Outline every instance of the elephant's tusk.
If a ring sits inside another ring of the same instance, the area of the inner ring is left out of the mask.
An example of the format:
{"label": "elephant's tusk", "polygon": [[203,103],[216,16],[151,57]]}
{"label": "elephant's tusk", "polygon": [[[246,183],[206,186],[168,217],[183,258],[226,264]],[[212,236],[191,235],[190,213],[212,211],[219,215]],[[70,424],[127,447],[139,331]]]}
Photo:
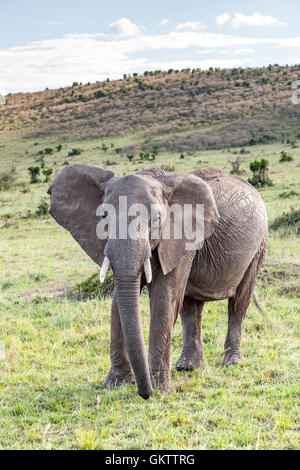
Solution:
{"label": "elephant's tusk", "polygon": [[110,264],[108,257],[105,256],[103,262],[100,272],[100,283],[103,283],[104,281],[109,268]]}
{"label": "elephant's tusk", "polygon": [[151,283],[152,279],[152,271],[151,267],[150,258],[149,258],[145,261],[144,265],[144,269],[146,277],[147,283]]}

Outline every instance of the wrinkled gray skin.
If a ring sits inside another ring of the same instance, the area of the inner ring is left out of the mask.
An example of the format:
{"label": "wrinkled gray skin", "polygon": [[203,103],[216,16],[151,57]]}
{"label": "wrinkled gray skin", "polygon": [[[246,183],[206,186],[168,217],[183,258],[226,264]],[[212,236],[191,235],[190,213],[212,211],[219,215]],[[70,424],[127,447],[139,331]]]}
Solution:
{"label": "wrinkled gray skin", "polygon": [[[49,189],[51,196],[51,214],[57,222],[67,229],[90,257],[100,266],[105,254],[109,259],[114,275],[114,291],[111,315],[111,369],[105,381],[107,388],[136,380],[139,394],[146,400],[152,393],[154,383],[162,392],[169,393],[174,390],[170,377],[170,352],[173,328],[179,312],[181,316],[183,333],[183,351],[175,366],[179,370],[191,370],[199,367],[203,361],[201,334],[201,319],[204,302],[213,300],[228,299],[228,328],[222,365],[238,364],[242,359],[240,347],[242,323],[252,295],[258,272],[264,256],[267,238],[267,218],[264,204],[258,192],[249,184],[240,178],[211,167],[195,171],[191,174],[167,174],[160,169],[145,170],[133,175],[115,177],[111,171],[86,165],[72,165],[62,170]],[[127,195],[129,204],[140,202],[150,208],[151,202],[159,205],[159,228],[163,227],[169,204],[204,204],[205,238],[202,248],[197,251],[185,251],[186,240],[165,240],[161,238],[145,240],[99,240],[96,235],[96,226],[100,219],[96,214],[97,207],[105,201],[117,207],[119,195]],[[141,289],[146,283],[142,264],[151,256],[152,281],[149,285],[151,319],[148,359],[143,337],[139,307],[139,297]]]}

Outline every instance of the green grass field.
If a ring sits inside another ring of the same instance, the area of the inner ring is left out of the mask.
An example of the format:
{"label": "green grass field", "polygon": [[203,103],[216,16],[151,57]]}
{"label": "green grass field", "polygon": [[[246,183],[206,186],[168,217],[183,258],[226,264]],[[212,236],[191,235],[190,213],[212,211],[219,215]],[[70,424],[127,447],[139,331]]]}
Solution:
{"label": "green grass field", "polygon": [[[72,287],[88,278],[97,268],[66,231],[56,224],[49,216],[37,217],[35,213],[48,188],[48,183],[29,184],[28,167],[35,165],[38,150],[59,145],[59,141],[52,139],[24,140],[21,135],[5,133],[0,138],[0,172],[8,171],[13,163],[16,167],[16,180],[11,188],[0,193],[0,448],[30,449],[299,449],[299,377],[300,365],[299,342],[299,312],[300,238],[295,227],[271,232],[265,265],[262,270],[257,289],[260,300],[271,321],[267,323],[252,303],[244,323],[243,346],[244,364],[223,369],[220,365],[226,332],[226,302],[206,303],[203,321],[203,335],[206,367],[190,373],[172,372],[176,393],[165,396],[156,391],[147,403],[137,395],[135,386],[126,386],[109,392],[102,386],[110,367],[109,350],[109,335],[110,299],[96,299],[78,300],[67,293]],[[64,160],[70,163],[81,162],[104,166],[108,160],[114,164],[108,167],[120,175],[151,166],[173,167],[177,171],[187,171],[206,166],[216,166],[230,171],[231,163],[238,155],[226,150],[199,151],[180,160],[180,154],[159,154],[154,162],[129,162],[126,156],[117,155],[112,149],[105,152],[101,150],[102,142],[118,147],[134,143],[140,136],[124,137],[64,143],[61,151],[45,157],[46,166],[54,167],[55,174],[63,168]],[[250,154],[241,155],[245,179],[250,176],[249,162],[257,158],[267,158],[270,163],[270,176],[275,185],[260,191],[266,204],[270,222],[292,208],[299,209],[300,195],[300,149],[275,143],[250,148]],[[180,355],[182,343],[180,320],[178,320],[173,339],[172,360],[173,366]],[[149,313],[148,297],[144,293],[141,299],[144,333],[148,341]],[[280,150],[287,150],[294,155],[294,162],[279,163]],[[79,146],[84,152],[76,157],[68,157],[68,151]],[[280,195],[291,191],[295,194],[285,198]]]}

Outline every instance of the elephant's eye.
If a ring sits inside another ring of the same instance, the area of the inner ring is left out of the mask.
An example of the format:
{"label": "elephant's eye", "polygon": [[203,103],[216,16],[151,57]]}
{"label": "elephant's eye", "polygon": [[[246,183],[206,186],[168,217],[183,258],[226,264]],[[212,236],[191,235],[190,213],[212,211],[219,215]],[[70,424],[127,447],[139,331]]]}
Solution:
{"label": "elephant's eye", "polygon": [[160,218],[161,217],[157,216],[152,219],[152,223],[154,226],[159,224],[160,220]]}

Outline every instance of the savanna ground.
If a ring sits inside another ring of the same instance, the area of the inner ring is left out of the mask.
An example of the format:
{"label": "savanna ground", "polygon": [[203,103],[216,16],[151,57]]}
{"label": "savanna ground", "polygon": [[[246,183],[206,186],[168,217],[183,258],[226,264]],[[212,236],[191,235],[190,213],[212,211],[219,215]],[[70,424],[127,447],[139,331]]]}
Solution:
{"label": "savanna ground", "polygon": [[[15,165],[16,179],[11,188],[0,192],[0,408],[0,449],[294,449],[299,448],[299,331],[299,295],[300,241],[296,225],[271,231],[265,265],[262,270],[257,289],[260,300],[271,322],[266,321],[252,303],[245,318],[242,349],[245,360],[241,365],[225,368],[220,366],[227,325],[226,302],[206,303],[203,319],[203,337],[205,352],[205,368],[189,373],[177,373],[173,366],[180,355],[182,343],[180,318],[175,327],[172,351],[172,376],[177,392],[167,397],[156,391],[147,402],[138,396],[135,386],[128,385],[112,391],[106,390],[103,384],[109,369],[110,298],[80,298],[72,294],[72,288],[95,272],[97,268],[66,231],[47,216],[36,216],[37,209],[48,188],[48,183],[29,184],[28,166],[34,166],[37,152],[47,147],[53,148],[60,143],[58,138],[22,139],[22,135],[7,132],[1,136],[0,173]],[[116,155],[113,148],[134,144],[140,137],[136,136],[65,142],[61,151],[45,157],[46,167],[54,167],[54,175],[62,169],[66,160],[70,163],[81,162],[108,167],[120,175],[155,166],[178,171],[187,171],[206,166],[215,166],[231,171],[230,162],[241,156],[245,179],[250,175],[248,163],[256,158],[268,158],[270,165],[270,176],[275,185],[260,191],[266,204],[270,222],[292,208],[299,209],[300,193],[300,149],[296,146],[292,149],[281,143],[248,147],[249,154],[239,154],[240,149],[196,151],[180,159],[180,153],[159,153],[155,162],[140,162],[137,156],[132,163],[123,155]],[[149,306],[147,295],[140,297],[145,338],[148,342]],[[287,150],[295,156],[292,162],[278,163],[281,150]],[[82,155],[67,157],[70,149],[82,148]],[[102,150],[103,141],[110,148]]]}

